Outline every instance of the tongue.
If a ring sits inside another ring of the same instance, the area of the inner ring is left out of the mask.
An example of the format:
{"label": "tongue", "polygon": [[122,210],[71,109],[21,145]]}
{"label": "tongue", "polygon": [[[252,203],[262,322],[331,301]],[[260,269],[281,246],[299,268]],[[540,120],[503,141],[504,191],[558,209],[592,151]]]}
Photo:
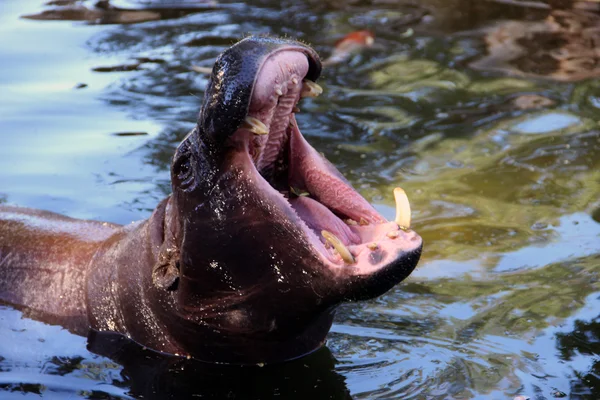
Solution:
{"label": "tongue", "polygon": [[290,203],[300,217],[306,223],[308,227],[315,231],[317,237],[321,237],[321,231],[326,230],[332,233],[336,236],[346,245],[357,244],[361,242],[359,236],[352,232],[348,226],[339,218],[335,215],[326,207],[317,201],[308,197],[302,196],[294,199],[290,199]]}
{"label": "tongue", "polygon": [[357,193],[341,175],[334,166],[325,160],[304,138],[298,129],[294,115],[291,120],[289,175],[290,187],[305,188],[311,196],[327,208],[356,221],[365,220],[369,223],[381,223],[385,221],[365,199]]}

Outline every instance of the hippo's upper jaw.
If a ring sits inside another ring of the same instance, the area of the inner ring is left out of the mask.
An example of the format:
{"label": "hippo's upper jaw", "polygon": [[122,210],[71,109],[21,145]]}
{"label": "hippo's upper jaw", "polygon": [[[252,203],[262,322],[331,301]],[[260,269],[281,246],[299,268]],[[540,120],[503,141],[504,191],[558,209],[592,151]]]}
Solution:
{"label": "hippo's upper jaw", "polygon": [[[165,268],[158,270],[157,281],[176,293],[178,314],[189,323],[210,327],[221,344],[214,352],[227,348],[229,362],[253,362],[276,361],[296,357],[313,350],[321,345],[330,326],[334,307],[342,301],[372,298],[383,293],[408,276],[417,265],[422,245],[421,239],[414,231],[400,229],[396,223],[387,221],[301,135],[295,117],[296,105],[301,98],[319,94],[321,88],[314,83],[321,70],[319,58],[311,48],[291,40],[249,37],[222,53],[214,67],[197,126],[178,148],[172,166],[173,194],[170,213],[177,216],[165,225],[173,232],[173,248],[177,249],[177,271],[170,276]],[[177,338],[184,352],[201,353],[199,338],[182,335]]]}

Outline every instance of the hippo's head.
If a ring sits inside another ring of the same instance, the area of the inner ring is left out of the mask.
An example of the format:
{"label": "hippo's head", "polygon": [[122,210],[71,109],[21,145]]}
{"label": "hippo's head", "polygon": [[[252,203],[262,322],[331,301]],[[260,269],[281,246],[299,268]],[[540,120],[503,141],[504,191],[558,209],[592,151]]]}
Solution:
{"label": "hippo's head", "polygon": [[171,217],[168,228],[172,235],[169,253],[153,272],[154,284],[174,295],[180,326],[172,334],[184,351],[200,358],[236,363],[272,362],[299,357],[321,346],[331,325],[335,307],[342,302],[372,298],[382,294],[407,277],[416,268],[423,241],[414,231],[401,229],[381,216],[301,134],[295,118],[296,105],[302,97],[317,95],[321,89],[315,82],[321,71],[320,59],[313,49],[296,41],[250,36],[225,51],[216,61],[196,127],[183,141],[174,155],[171,172],[173,193],[168,212]]}

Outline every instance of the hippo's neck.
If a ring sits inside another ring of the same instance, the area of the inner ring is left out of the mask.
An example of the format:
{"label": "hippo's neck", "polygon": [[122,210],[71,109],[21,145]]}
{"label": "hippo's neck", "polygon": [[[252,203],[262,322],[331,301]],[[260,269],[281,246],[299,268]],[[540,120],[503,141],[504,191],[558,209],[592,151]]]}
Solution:
{"label": "hippo's neck", "polygon": [[164,240],[165,217],[170,204],[170,196],[159,204],[148,220],[123,227],[119,232],[107,240],[98,251],[92,261],[87,281],[87,291],[86,296],[90,323],[92,328],[101,331],[109,330],[121,333],[135,340],[166,352],[175,352],[179,349],[170,344],[169,337],[164,333],[169,330],[161,322],[161,314],[168,313],[175,301],[173,293],[161,288],[156,287],[152,280],[153,269],[159,259]]}
{"label": "hippo's neck", "polygon": [[87,267],[92,256],[106,239],[119,230],[118,225],[93,221],[78,220],[50,212],[10,206],[0,206],[0,302],[6,302],[23,311],[27,316],[49,323],[62,325],[74,333],[83,334],[87,333],[88,322],[86,316],[85,291],[85,279]]}

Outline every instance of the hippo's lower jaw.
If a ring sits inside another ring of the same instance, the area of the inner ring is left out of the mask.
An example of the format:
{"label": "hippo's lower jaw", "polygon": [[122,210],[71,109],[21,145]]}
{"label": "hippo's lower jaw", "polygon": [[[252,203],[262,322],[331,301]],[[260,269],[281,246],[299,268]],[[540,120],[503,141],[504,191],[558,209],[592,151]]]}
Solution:
{"label": "hippo's lower jaw", "polygon": [[[396,222],[389,222],[374,209],[342,176],[333,166],[306,141],[299,130],[294,113],[298,110],[296,104],[302,97],[319,95],[321,88],[313,82],[305,78],[309,68],[308,58],[301,52],[291,49],[277,52],[268,57],[258,74],[247,117],[244,123],[229,139],[229,145],[235,149],[230,160],[254,183],[263,201],[282,211],[290,224],[297,226],[302,234],[292,245],[307,245],[325,268],[334,274],[336,280],[345,282],[342,297],[346,300],[364,299],[378,296],[409,275],[417,264],[422,246],[422,239],[412,230],[401,229]],[[389,279],[381,279],[383,274]]]}

